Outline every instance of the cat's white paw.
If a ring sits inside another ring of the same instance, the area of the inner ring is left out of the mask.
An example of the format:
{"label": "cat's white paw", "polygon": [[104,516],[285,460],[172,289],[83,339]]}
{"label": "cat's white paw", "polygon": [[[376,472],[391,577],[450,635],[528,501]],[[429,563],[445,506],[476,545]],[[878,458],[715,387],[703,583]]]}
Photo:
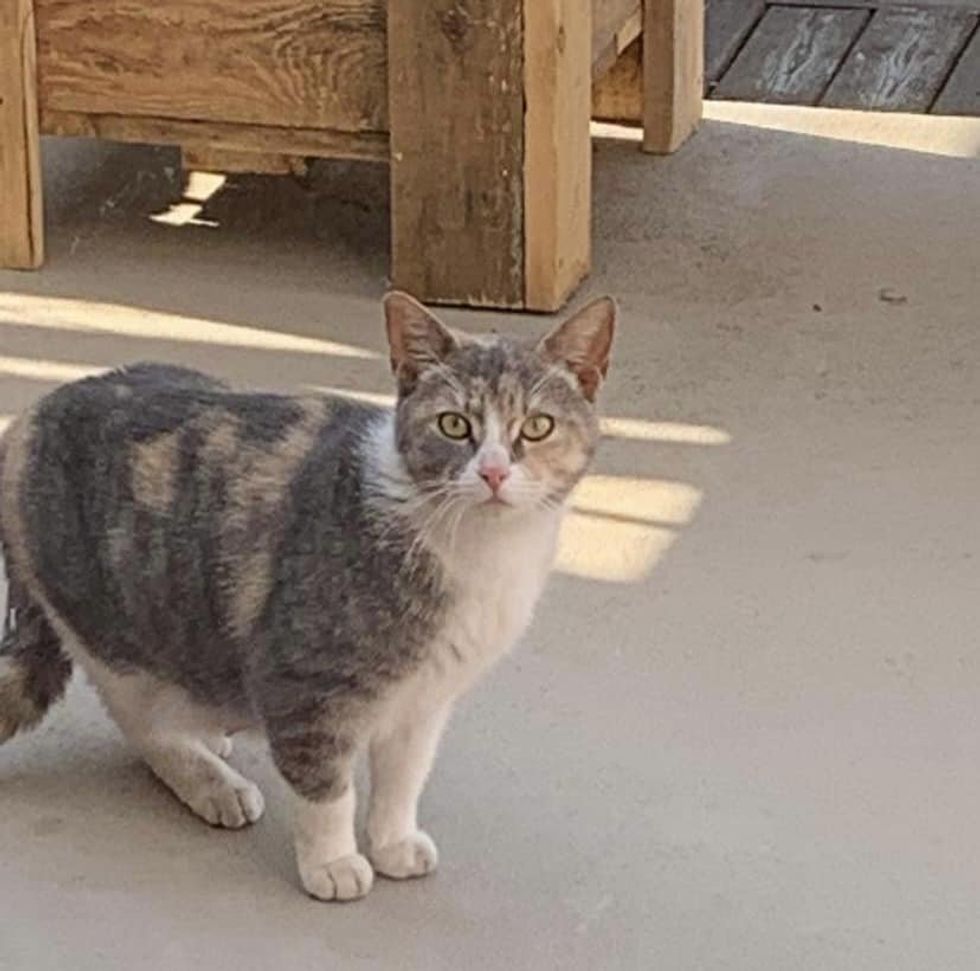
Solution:
{"label": "cat's white paw", "polygon": [[371,865],[363,855],[357,853],[323,864],[300,867],[300,875],[304,887],[311,896],[326,901],[347,901],[362,898],[371,890],[374,875]]}
{"label": "cat's white paw", "polygon": [[427,875],[436,869],[438,862],[438,851],[432,839],[422,830],[415,833],[399,841],[371,850],[371,859],[377,872],[392,879],[403,879]]}
{"label": "cat's white paw", "polygon": [[215,780],[182,798],[188,807],[211,825],[236,829],[257,821],[264,813],[264,798],[256,785],[246,780],[234,783],[222,780]]}
{"label": "cat's white paw", "polygon": [[233,749],[233,745],[232,738],[228,735],[221,735],[214,738],[213,743],[208,746],[220,757],[227,760],[231,756]]}

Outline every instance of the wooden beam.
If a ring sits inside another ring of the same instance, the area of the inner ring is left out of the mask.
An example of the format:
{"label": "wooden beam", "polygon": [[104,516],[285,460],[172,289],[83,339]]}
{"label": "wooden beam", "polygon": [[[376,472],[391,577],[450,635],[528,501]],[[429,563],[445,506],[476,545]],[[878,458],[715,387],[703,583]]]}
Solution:
{"label": "wooden beam", "polygon": [[176,117],[192,120],[354,131],[386,129],[387,88],[384,0],[191,0],[34,0],[38,23],[41,107],[71,112]]}
{"label": "wooden beam", "polygon": [[37,268],[43,260],[43,215],[36,91],[36,51],[32,0],[0,0],[0,266],[23,269]]}
{"label": "wooden beam", "polygon": [[645,0],[643,40],[644,64],[644,150],[653,153],[669,153],[675,151],[698,127],[702,113],[704,65],[704,0]]}
{"label": "wooden beam", "polygon": [[181,161],[184,171],[201,171],[225,173],[288,175],[306,175],[308,167],[306,159],[300,156],[235,150],[183,148]]}
{"label": "wooden beam", "polygon": [[389,114],[391,140],[392,276],[394,284],[427,301],[510,307],[524,305],[523,104],[523,0],[471,0],[465,4],[450,0],[390,0],[388,10]]}
{"label": "wooden beam", "polygon": [[582,16],[580,0],[524,0],[525,41],[524,196],[525,218],[525,308],[541,311],[557,311],[589,270],[591,235],[591,151],[590,128],[592,78],[589,62],[591,32],[588,17]]}
{"label": "wooden beam", "polygon": [[191,121],[157,117],[83,113],[42,110],[41,129],[45,134],[102,138],[115,141],[184,146],[192,151],[220,151],[356,159],[380,161],[388,158],[388,135],[382,132],[351,132],[301,128]]}
{"label": "wooden beam", "polygon": [[392,280],[424,301],[543,310],[556,309],[587,270],[589,259],[590,152],[589,131],[591,24],[588,9],[575,0],[390,0],[388,13],[392,208]]}
{"label": "wooden beam", "polygon": [[597,80],[613,67],[620,55],[641,34],[643,14],[642,0],[592,0],[593,15],[591,56],[593,80]]}
{"label": "wooden beam", "polygon": [[596,120],[620,124],[641,125],[644,111],[643,92],[643,42],[640,36],[620,55],[615,64],[608,72],[594,82],[593,91],[592,114]]}

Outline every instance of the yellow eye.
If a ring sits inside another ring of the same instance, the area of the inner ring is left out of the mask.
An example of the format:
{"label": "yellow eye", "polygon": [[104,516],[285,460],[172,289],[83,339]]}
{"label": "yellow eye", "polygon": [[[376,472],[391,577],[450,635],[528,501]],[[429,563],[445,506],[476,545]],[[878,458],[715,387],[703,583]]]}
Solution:
{"label": "yellow eye", "polygon": [[521,428],[521,437],[528,441],[535,442],[544,440],[553,432],[555,425],[554,419],[550,415],[540,414],[534,414],[525,419]]}
{"label": "yellow eye", "polygon": [[438,416],[438,426],[441,433],[450,439],[459,441],[469,438],[471,434],[471,426],[469,420],[461,414],[454,412],[445,412]]}

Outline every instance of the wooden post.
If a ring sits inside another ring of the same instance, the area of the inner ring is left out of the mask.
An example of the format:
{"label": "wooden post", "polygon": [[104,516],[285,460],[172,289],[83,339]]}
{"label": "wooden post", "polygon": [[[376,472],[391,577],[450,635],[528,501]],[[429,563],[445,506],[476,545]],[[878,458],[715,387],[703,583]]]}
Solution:
{"label": "wooden post", "polygon": [[590,6],[574,0],[388,0],[389,97],[392,201],[392,276],[394,284],[427,301],[550,311],[558,308],[589,269],[590,163]]}
{"label": "wooden post", "polygon": [[697,128],[702,114],[704,59],[704,0],[645,0],[643,39],[644,132],[643,147],[646,152],[665,154],[675,151]]}
{"label": "wooden post", "polygon": [[43,259],[43,222],[37,101],[35,33],[32,0],[0,0],[0,267],[28,269],[38,267]]}

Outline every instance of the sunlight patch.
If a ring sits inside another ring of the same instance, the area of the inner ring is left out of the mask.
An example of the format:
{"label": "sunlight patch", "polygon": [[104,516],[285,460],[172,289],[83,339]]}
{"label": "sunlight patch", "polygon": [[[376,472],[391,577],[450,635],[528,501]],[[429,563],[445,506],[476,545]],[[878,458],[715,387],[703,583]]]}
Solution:
{"label": "sunlight patch", "polygon": [[690,522],[702,500],[702,492],[689,484],[672,481],[596,475],[586,477],[575,491],[572,498],[572,510],[564,522],[555,567],[558,571],[582,578],[621,583],[636,583],[645,578],[674,541],[678,528]]}
{"label": "sunlight patch", "polygon": [[0,292],[0,327],[6,323],[42,328],[110,334],[122,337],[140,338],[240,348],[303,353],[351,358],[373,359],[380,356],[374,352],[350,345],[271,330],[247,327],[123,305]]}

